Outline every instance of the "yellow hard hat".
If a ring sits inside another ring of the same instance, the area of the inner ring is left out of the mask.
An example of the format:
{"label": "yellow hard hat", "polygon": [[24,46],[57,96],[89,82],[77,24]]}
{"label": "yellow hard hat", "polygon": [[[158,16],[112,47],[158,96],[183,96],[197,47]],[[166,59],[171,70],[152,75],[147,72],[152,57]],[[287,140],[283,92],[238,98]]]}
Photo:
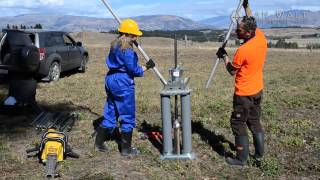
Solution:
{"label": "yellow hard hat", "polygon": [[130,19],[126,19],[122,21],[118,29],[119,32],[124,33],[131,34],[135,35],[140,36],[143,34],[139,29],[139,27],[135,20]]}

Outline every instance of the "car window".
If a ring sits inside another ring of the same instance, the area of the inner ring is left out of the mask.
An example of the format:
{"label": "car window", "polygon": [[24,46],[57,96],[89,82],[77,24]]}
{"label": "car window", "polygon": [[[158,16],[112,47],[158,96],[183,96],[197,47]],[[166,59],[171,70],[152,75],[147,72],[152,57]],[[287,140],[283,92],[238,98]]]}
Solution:
{"label": "car window", "polygon": [[38,33],[39,41],[39,47],[45,47],[47,45],[46,40],[46,33],[40,32],[42,33]]}
{"label": "car window", "polygon": [[22,32],[8,32],[7,37],[8,41],[11,47],[12,46],[21,46],[32,45],[34,42],[34,35],[28,33]]}
{"label": "car window", "polygon": [[51,33],[47,35],[47,39],[46,44],[47,47],[58,46],[62,46],[64,45],[64,41],[62,35],[59,33]]}
{"label": "car window", "polygon": [[3,46],[4,43],[6,39],[7,34],[1,34],[0,49],[0,64],[4,64],[3,63],[2,61],[4,60],[2,60],[4,55]]}
{"label": "car window", "polygon": [[67,35],[63,35],[63,38],[66,46],[67,44],[67,46],[70,45],[74,45],[75,44],[73,40],[68,37]]}

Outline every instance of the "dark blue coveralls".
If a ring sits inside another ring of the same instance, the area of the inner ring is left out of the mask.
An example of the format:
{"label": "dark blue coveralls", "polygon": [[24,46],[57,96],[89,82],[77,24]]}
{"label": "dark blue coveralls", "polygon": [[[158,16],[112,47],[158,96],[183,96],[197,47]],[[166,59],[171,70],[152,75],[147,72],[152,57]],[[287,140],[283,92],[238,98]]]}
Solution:
{"label": "dark blue coveralls", "polygon": [[138,65],[138,57],[136,53],[132,48],[128,48],[122,51],[118,44],[115,48],[111,48],[108,56],[106,60],[106,65],[108,66],[109,70],[105,78],[105,87],[107,95],[107,100],[104,107],[104,118],[100,126],[104,128],[116,128],[118,119],[120,121],[121,127],[120,127],[122,132],[132,132],[136,125],[135,118],[135,88],[134,77],[143,77],[143,71],[142,67]]}

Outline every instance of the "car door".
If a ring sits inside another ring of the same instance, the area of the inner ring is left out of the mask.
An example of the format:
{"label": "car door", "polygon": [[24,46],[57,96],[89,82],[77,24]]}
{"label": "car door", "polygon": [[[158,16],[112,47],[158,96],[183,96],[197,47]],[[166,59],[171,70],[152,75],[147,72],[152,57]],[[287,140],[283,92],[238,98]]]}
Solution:
{"label": "car door", "polygon": [[52,32],[48,34],[47,45],[48,51],[50,51],[50,53],[54,52],[60,55],[61,59],[60,65],[61,67],[61,71],[64,71],[68,69],[68,47],[65,46],[63,38],[63,33],[59,32]]}
{"label": "car door", "polygon": [[68,47],[68,66],[71,69],[79,67],[81,60],[81,52],[79,47],[77,47],[75,42],[69,35],[65,34],[64,33],[63,37],[65,45],[66,46]]}

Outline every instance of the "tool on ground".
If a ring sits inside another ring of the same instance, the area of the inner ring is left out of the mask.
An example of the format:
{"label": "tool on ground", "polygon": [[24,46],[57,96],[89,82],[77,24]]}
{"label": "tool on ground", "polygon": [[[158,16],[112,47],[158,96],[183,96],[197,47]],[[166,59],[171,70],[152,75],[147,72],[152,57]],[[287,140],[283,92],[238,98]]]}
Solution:
{"label": "tool on ground", "polygon": [[[121,24],[121,20],[114,12],[111,7],[111,5],[104,0],[101,0],[103,3],[108,9],[113,16],[119,24]],[[143,56],[146,62],[148,62],[150,60],[149,56],[145,53],[141,46],[135,41],[134,43],[135,45],[141,53]],[[158,78],[160,79],[163,84],[163,85],[167,85],[167,81],[165,79],[156,67],[153,67],[153,69]]]}
{"label": "tool on ground", "polygon": [[45,112],[41,112],[34,120],[31,124],[32,125],[36,127],[36,129],[41,130],[46,130],[53,127],[59,131],[70,131],[75,122],[78,117],[78,114],[74,113],[63,113],[59,112],[55,113]]}
{"label": "tool on ground", "polygon": [[154,139],[162,141],[163,137],[161,132],[155,131],[151,131],[153,132],[147,132],[143,133],[140,137],[142,139]]}
{"label": "tool on ground", "polygon": [[33,152],[37,152],[36,153],[35,155],[39,157],[39,162],[44,164],[45,166],[46,164],[46,177],[48,178],[52,178],[59,177],[59,175],[56,171],[57,164],[62,161],[66,159],[67,156],[75,158],[79,158],[79,155],[72,151],[71,147],[68,144],[68,138],[66,134],[57,130],[53,128],[50,128],[43,134],[41,140],[40,144],[36,144],[34,148],[26,150],[27,154],[29,154]]}
{"label": "tool on ground", "polygon": [[[174,48],[175,48],[174,52],[175,67],[169,70],[171,77],[167,84],[160,93],[161,99],[162,128],[163,144],[163,152],[159,159],[166,160],[188,159],[191,160],[196,158],[192,150],[191,127],[191,110],[190,99],[191,89],[189,89],[187,85],[189,81],[189,78],[184,78],[182,77],[184,70],[182,67],[178,66],[177,39],[175,38]],[[172,111],[171,102],[171,97],[174,97],[174,106]]]}
{"label": "tool on ground", "polygon": [[[237,23],[237,21],[240,17],[240,11],[243,4],[244,0],[240,0],[239,4],[236,9],[232,14],[231,17],[231,22],[227,33],[221,47],[224,48],[225,48],[227,44],[230,37],[232,31],[234,27]],[[206,83],[206,87],[204,88],[208,89],[212,80],[220,59],[218,57],[215,64],[214,64],[211,72],[209,78]]]}

